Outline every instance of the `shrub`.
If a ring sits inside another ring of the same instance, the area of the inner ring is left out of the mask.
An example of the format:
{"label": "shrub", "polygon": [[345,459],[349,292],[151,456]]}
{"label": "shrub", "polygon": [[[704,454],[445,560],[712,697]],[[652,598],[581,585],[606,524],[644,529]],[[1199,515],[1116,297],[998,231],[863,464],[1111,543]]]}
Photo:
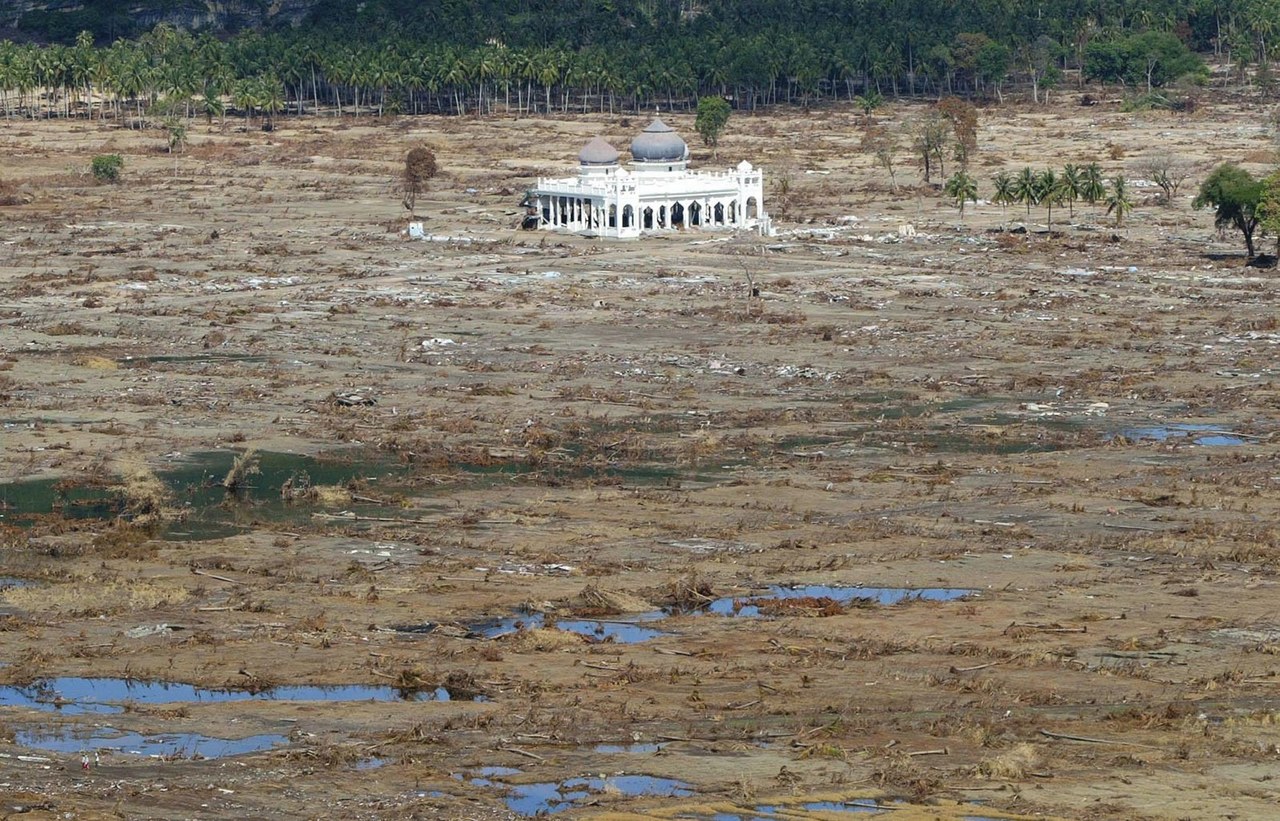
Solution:
{"label": "shrub", "polygon": [[118,182],[123,166],[123,158],[117,154],[106,154],[93,157],[91,169],[93,176],[98,182],[113,183]]}

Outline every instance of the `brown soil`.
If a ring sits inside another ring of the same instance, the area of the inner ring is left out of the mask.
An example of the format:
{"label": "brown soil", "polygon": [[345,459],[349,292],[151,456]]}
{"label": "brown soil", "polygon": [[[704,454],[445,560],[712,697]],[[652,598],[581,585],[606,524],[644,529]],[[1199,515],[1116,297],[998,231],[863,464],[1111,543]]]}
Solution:
{"label": "brown soil", "polygon": [[[125,524],[56,516],[0,531],[4,574],[39,583],[0,592],[0,678],[16,684],[53,676],[123,676],[227,687],[346,683],[451,689],[453,701],[135,705],[120,714],[79,716],[0,706],[0,793],[25,818],[508,818],[502,786],[623,772],[681,779],[695,792],[682,799],[595,792],[564,817],[706,818],[772,804],[789,817],[826,817],[809,802],[879,796],[906,801],[893,818],[1266,818],[1275,814],[1280,626],[1273,599],[1280,563],[1274,273],[1244,267],[1236,236],[1217,236],[1209,213],[1143,201],[1120,230],[1095,206],[1055,209],[1052,236],[1035,208],[1028,234],[1000,230],[1026,214],[982,203],[959,215],[931,189],[891,191],[887,176],[859,151],[861,115],[845,110],[734,117],[719,150],[723,165],[745,158],[767,168],[778,237],[684,233],[623,244],[515,230],[520,195],[538,173],[561,173],[594,133],[624,145],[642,117],[282,122],[274,133],[196,125],[185,154],[166,155],[163,135],[96,124],[6,123],[0,172],[9,192],[0,225],[0,483],[48,478],[120,488]],[[977,171],[984,194],[995,170],[1097,160],[1111,176],[1158,152],[1201,162],[1268,163],[1272,150],[1254,105],[1221,103],[1189,116],[1074,107],[984,111]],[[200,451],[256,449],[394,465],[399,479],[281,489],[303,515],[276,522],[236,495],[255,474],[233,476],[224,511],[241,532],[208,541],[164,540],[162,526],[184,503],[155,479]],[[767,619],[682,612],[651,624],[662,636],[631,645],[544,627],[484,640],[469,624],[519,612],[628,621],[648,603],[695,607],[724,596],[755,603],[771,583],[975,589],[966,600],[849,607],[817,598],[771,607]],[[85,773],[77,755],[21,747],[16,733],[62,724],[230,738],[278,732],[288,745],[231,759],[160,760],[107,750]],[[395,181],[408,148],[431,144],[443,171],[417,206],[434,241],[408,241]],[[126,157],[120,185],[93,185],[90,158],[109,151]],[[489,787],[459,777],[493,765],[520,769]],[[597,752],[597,744],[665,743],[658,752]],[[906,105],[877,115],[889,126],[913,113]],[[1151,428],[1206,425],[1159,440]],[[0,484],[0,505],[23,491]]]}

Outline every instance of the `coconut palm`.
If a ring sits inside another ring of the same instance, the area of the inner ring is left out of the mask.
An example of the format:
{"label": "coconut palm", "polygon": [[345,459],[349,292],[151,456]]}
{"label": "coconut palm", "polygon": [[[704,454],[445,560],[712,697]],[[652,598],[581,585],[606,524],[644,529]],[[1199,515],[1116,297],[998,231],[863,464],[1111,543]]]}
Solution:
{"label": "coconut palm", "polygon": [[1125,216],[1133,210],[1133,204],[1128,197],[1126,181],[1123,176],[1116,176],[1111,181],[1111,189],[1106,198],[1108,214],[1114,214],[1116,228],[1122,227]]}
{"label": "coconut palm", "polygon": [[1083,184],[1083,173],[1079,165],[1069,163],[1064,166],[1060,179],[1069,208],[1069,216],[1074,220],[1074,202],[1081,197]]}
{"label": "coconut palm", "polygon": [[966,202],[977,202],[978,192],[976,180],[963,170],[954,173],[946,182],[944,186],[944,193],[955,201],[956,206],[959,210],[961,220],[963,221]]}
{"label": "coconut palm", "polygon": [[1080,198],[1091,205],[1102,201],[1106,194],[1106,190],[1100,168],[1097,163],[1091,163],[1083,169],[1080,192]]}
{"label": "coconut palm", "polygon": [[1039,204],[1039,187],[1037,174],[1029,167],[1024,167],[1013,181],[1013,193],[1016,201],[1025,205],[1028,219],[1029,219],[1031,206]]}
{"label": "coconut palm", "polygon": [[274,117],[284,109],[286,103],[284,86],[281,80],[274,76],[266,75],[257,78],[254,84],[254,103],[265,113],[267,128],[274,127]]}
{"label": "coconut palm", "polygon": [[1015,180],[1008,172],[1000,171],[993,179],[994,188],[991,200],[1000,205],[1002,209],[1002,222],[1005,217],[1008,204],[1017,202],[1015,191]]}
{"label": "coconut palm", "polygon": [[1036,176],[1037,202],[1047,207],[1047,225],[1048,233],[1052,236],[1052,210],[1055,204],[1060,204],[1067,198],[1067,188],[1062,178],[1051,169],[1047,169]]}

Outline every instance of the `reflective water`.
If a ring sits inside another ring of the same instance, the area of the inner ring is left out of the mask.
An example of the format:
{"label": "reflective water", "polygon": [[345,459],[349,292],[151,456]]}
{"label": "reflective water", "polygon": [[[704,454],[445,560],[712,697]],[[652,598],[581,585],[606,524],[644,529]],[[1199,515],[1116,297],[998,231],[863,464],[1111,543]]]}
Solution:
{"label": "reflective water", "polygon": [[267,750],[288,743],[287,737],[280,735],[257,735],[239,739],[221,739],[194,733],[166,733],[154,735],[144,735],[132,732],[122,732],[110,727],[96,728],[86,732],[84,728],[65,727],[54,729],[45,728],[19,731],[14,735],[16,745],[60,753],[73,754],[91,751],[114,751],[126,754],[170,758],[219,758]]}
{"label": "reflective water", "polygon": [[[171,492],[173,506],[183,511],[182,520],[170,523],[162,535],[173,540],[197,540],[221,538],[241,533],[263,521],[278,522],[310,521],[316,505],[303,501],[293,502],[282,498],[281,489],[287,481],[296,484],[304,477],[309,486],[345,486],[355,480],[379,487],[405,474],[407,467],[388,460],[317,456],[261,451],[254,454],[258,471],[233,495],[221,485],[239,454],[227,450],[188,454],[157,473]],[[110,519],[124,514],[124,500],[111,481],[83,486],[65,479],[53,478],[0,483],[0,522],[26,525],[39,516],[53,514],[76,519]],[[384,505],[351,503],[344,508],[357,515],[387,515]],[[233,496],[237,504],[225,504]]]}
{"label": "reflective water", "polygon": [[1198,424],[1174,424],[1172,425],[1130,429],[1121,431],[1119,435],[1136,442],[1146,441],[1165,442],[1189,442],[1193,444],[1205,446],[1231,446],[1248,444],[1246,440],[1218,425]]}
{"label": "reflective water", "polygon": [[976,594],[976,590],[957,588],[878,588],[820,585],[781,586],[774,585],[767,588],[768,592],[754,595],[721,598],[711,602],[705,609],[694,612],[708,612],[720,615],[742,617],[757,617],[761,615],[759,606],[755,602],[762,602],[806,598],[827,598],[846,605],[855,601],[874,602],[883,605],[893,605],[908,601],[952,601]]}
{"label": "reflective water", "polygon": [[657,752],[667,745],[664,743],[634,743],[626,745],[604,744],[595,745],[594,751],[598,753],[613,754],[649,754]]}
{"label": "reflective water", "polygon": [[551,782],[510,786],[510,791],[505,802],[512,811],[525,816],[533,816],[557,813],[572,808],[576,802],[593,794],[605,791],[626,796],[645,796],[686,797],[693,794],[692,786],[676,780],[644,775],[622,775],[600,778],[576,778],[557,783]]}
{"label": "reflective water", "polygon": [[[558,629],[572,632],[598,642],[609,641],[621,644],[639,643],[665,635],[662,631],[643,626],[641,622],[654,621],[662,618],[666,615],[660,611],[638,615],[630,620],[555,619],[550,623]],[[528,614],[501,618],[486,619],[471,623],[468,628],[473,637],[496,638],[518,632],[522,629],[533,629],[545,626],[547,621],[543,614]]]}
{"label": "reflective water", "polygon": [[121,713],[125,703],[166,704],[182,702],[217,703],[244,701],[400,701],[450,701],[449,691],[442,687],[432,691],[410,692],[383,686],[350,685],[340,686],[287,686],[256,693],[239,690],[211,690],[183,683],[134,681],[129,679],[62,677],[40,681],[28,686],[0,686],[0,706],[18,706],[73,715]]}
{"label": "reflective water", "polygon": [[801,817],[801,810],[811,812],[875,814],[883,813],[898,807],[881,803],[872,799],[851,799],[847,801],[825,801],[809,802],[799,805],[776,806],[768,805],[760,805],[740,814],[730,813],[719,813],[709,816],[701,817],[702,821],[775,821],[779,818]]}
{"label": "reflective water", "polygon": [[820,811],[844,813],[858,813],[875,814],[884,812],[887,808],[877,803],[868,801],[849,801],[847,802],[812,802],[804,804],[803,809],[811,811]]}
{"label": "reflective water", "polygon": [[29,580],[12,577],[0,576],[0,590],[11,588],[32,586],[35,583]]}

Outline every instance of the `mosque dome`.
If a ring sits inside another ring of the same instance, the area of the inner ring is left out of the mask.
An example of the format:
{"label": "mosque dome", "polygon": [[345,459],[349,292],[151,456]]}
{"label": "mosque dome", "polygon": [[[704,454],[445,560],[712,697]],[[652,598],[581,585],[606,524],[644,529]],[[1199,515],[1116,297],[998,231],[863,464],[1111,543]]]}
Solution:
{"label": "mosque dome", "polygon": [[578,158],[581,166],[602,166],[617,165],[620,155],[616,148],[599,135],[588,142],[579,153]]}
{"label": "mosque dome", "polygon": [[684,161],[687,157],[688,149],[683,139],[659,119],[655,118],[653,122],[632,141],[630,149],[634,161],[648,163],[666,163]]}

